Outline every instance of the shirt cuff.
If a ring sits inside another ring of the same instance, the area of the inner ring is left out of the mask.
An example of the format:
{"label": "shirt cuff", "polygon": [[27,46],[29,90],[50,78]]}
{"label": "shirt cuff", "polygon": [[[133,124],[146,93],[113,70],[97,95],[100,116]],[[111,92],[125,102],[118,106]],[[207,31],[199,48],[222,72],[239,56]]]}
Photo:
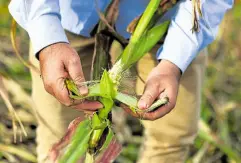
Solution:
{"label": "shirt cuff", "polygon": [[188,11],[186,9],[182,9],[180,14],[175,15],[177,16],[173,18],[169,27],[168,32],[163,45],[158,51],[157,54],[157,58],[158,60],[163,59],[167,60],[171,62],[181,69],[179,70],[181,70],[183,74],[187,68],[196,56],[197,55],[199,50],[200,50],[200,44],[198,40],[202,40],[204,38],[200,38],[203,34],[202,32],[196,33],[191,31],[192,27],[192,14]]}
{"label": "shirt cuff", "polygon": [[52,44],[59,42],[64,42],[68,43],[68,39],[67,38],[64,30],[61,24],[60,18],[56,15],[52,14],[47,14],[49,15],[43,15],[34,20],[27,24],[27,30],[32,44],[33,50],[35,55],[41,50],[46,47]]}

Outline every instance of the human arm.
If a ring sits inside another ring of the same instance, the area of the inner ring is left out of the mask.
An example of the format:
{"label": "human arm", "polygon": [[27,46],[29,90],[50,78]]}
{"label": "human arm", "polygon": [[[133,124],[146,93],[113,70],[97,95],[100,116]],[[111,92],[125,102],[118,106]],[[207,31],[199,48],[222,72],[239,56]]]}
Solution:
{"label": "human arm", "polygon": [[[68,45],[68,41],[63,28],[61,24],[61,17],[60,13],[59,0],[12,0],[9,6],[9,10],[15,19],[28,33],[34,50],[34,54],[39,54],[41,74],[46,91],[47,91],[58,99],[62,103],[68,106],[72,105],[77,109],[84,110],[82,109],[91,110],[101,107],[99,103],[82,102],[78,101],[73,102],[68,96],[68,92],[64,85],[64,79],[68,77],[76,81],[80,86],[80,83],[84,82],[84,77],[83,72],[81,67],[81,63],[77,52]],[[80,94],[88,94],[88,89],[82,86],[80,90]]]}
{"label": "human arm", "polygon": [[203,17],[199,19],[200,28],[199,32],[194,33],[191,31],[192,27],[192,5],[191,1],[187,0],[183,1],[178,5],[176,13],[172,19],[164,44],[159,50],[157,54],[157,58],[161,61],[156,68],[154,68],[148,77],[143,95],[140,100],[138,104],[139,108],[144,109],[148,108],[153,102],[153,101],[166,94],[169,98],[169,104],[161,107],[154,112],[146,113],[143,118],[151,120],[157,119],[163,116],[168,113],[174,108],[176,101],[181,73],[184,73],[187,68],[198,53],[198,52],[204,48],[214,40],[216,35],[218,31],[218,27],[221,22],[226,11],[230,9],[233,4],[233,0],[227,0],[223,1],[215,0],[201,0],[201,5]]}

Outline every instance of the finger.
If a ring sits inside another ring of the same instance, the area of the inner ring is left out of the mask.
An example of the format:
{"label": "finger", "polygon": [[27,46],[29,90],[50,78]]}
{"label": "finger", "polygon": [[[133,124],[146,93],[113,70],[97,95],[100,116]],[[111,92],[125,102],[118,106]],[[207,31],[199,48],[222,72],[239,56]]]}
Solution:
{"label": "finger", "polygon": [[136,118],[139,118],[141,116],[136,112],[135,114],[130,108],[130,107],[122,103],[121,102],[120,106],[123,110],[124,108],[124,112],[125,111],[132,116]]}
{"label": "finger", "polygon": [[73,54],[71,58],[69,60],[65,61],[66,63],[66,65],[65,65],[68,72],[71,78],[75,83],[78,87],[79,89],[79,93],[82,95],[87,95],[88,93],[88,89],[86,85],[83,85],[83,82],[85,82],[85,80],[82,68],[80,59],[77,53],[75,54]]}
{"label": "finger", "polygon": [[67,89],[65,85],[64,84],[64,78],[59,78],[56,83],[53,87],[54,92],[54,96],[56,97],[58,101],[66,106],[71,106],[73,102],[73,100],[69,98],[69,94]]}
{"label": "finger", "polygon": [[74,109],[84,111],[95,111],[99,109],[103,108],[103,106],[100,102],[96,101],[90,101],[86,100],[82,102],[82,103],[72,106]]}
{"label": "finger", "polygon": [[164,116],[169,113],[172,109],[170,108],[169,104],[167,104],[162,106],[156,110],[152,112],[148,112],[138,113],[140,114],[140,118],[146,120],[156,120]]}
{"label": "finger", "polygon": [[167,96],[168,96],[169,100],[169,103],[158,108],[154,111],[145,113],[140,113],[142,118],[148,120],[155,120],[162,117],[167,114],[174,108],[176,103],[177,93],[176,89],[171,87],[167,87],[164,92],[163,91],[161,95],[160,96],[160,97]]}
{"label": "finger", "polygon": [[154,101],[159,95],[160,93],[160,88],[159,90],[160,86],[155,83],[159,81],[153,81],[155,82],[151,82],[147,83],[143,94],[138,103],[138,108],[141,109],[145,110],[145,109],[149,108]]}
{"label": "finger", "polygon": [[[68,77],[68,74],[64,68],[64,65],[58,62],[52,62],[50,65],[49,62],[43,62],[41,68],[42,78],[44,85],[44,86],[47,92],[48,92],[57,98],[56,95],[59,96],[63,91],[65,97],[67,93],[68,95],[67,89],[64,89],[64,79]],[[54,66],[54,70],[53,68]],[[61,92],[58,92],[59,91]]]}

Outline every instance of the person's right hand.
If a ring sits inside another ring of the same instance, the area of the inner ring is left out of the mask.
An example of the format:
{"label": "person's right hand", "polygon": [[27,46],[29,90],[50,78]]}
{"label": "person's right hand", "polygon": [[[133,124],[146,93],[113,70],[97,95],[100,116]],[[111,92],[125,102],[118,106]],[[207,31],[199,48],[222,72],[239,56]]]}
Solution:
{"label": "person's right hand", "polygon": [[58,101],[67,106],[70,106],[78,110],[87,111],[94,111],[98,109],[103,107],[102,104],[96,101],[86,101],[88,100],[83,101],[73,100],[69,98],[69,94],[67,88],[65,87],[64,80],[66,78],[71,78],[75,82],[79,89],[81,95],[88,95],[88,88],[81,83],[85,81],[80,59],[76,51],[67,43],[57,43],[49,46],[40,51],[39,56],[41,76],[42,76],[44,86],[47,92],[54,96]]}

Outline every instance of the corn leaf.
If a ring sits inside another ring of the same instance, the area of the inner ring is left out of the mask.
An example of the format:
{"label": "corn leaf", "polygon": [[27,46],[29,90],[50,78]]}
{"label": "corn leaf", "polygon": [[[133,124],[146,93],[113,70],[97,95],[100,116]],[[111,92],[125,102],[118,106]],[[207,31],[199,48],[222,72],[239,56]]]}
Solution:
{"label": "corn leaf", "polygon": [[138,41],[137,42],[128,44],[120,58],[120,62],[124,65],[123,67],[123,71],[127,69],[133,64],[135,63],[141,58],[157,44],[157,42],[161,40],[161,39],[167,31],[170,21],[166,21],[162,23],[156,26],[155,26],[146,32],[142,34],[142,35]]}
{"label": "corn leaf", "polygon": [[150,29],[147,33],[146,39],[145,41],[147,42],[143,43],[141,43],[145,45],[145,47],[143,51],[140,53],[144,53],[144,54],[151,50],[157,43],[157,42],[161,40],[165,33],[166,33],[170,23],[170,21],[166,21],[162,23],[158,25],[157,25]]}
{"label": "corn leaf", "polygon": [[130,42],[131,44],[137,42],[141,37],[146,30],[154,14],[158,8],[159,4],[160,4],[161,0],[151,0],[148,5],[140,19],[134,32],[130,40]]}
{"label": "corn leaf", "polygon": [[88,144],[89,139],[92,132],[92,130],[90,124],[90,120],[86,120],[82,122],[78,125],[78,126],[74,134],[70,143],[67,147],[65,152],[64,153],[64,154],[60,160],[60,163],[75,163],[86,151],[89,145]]}

